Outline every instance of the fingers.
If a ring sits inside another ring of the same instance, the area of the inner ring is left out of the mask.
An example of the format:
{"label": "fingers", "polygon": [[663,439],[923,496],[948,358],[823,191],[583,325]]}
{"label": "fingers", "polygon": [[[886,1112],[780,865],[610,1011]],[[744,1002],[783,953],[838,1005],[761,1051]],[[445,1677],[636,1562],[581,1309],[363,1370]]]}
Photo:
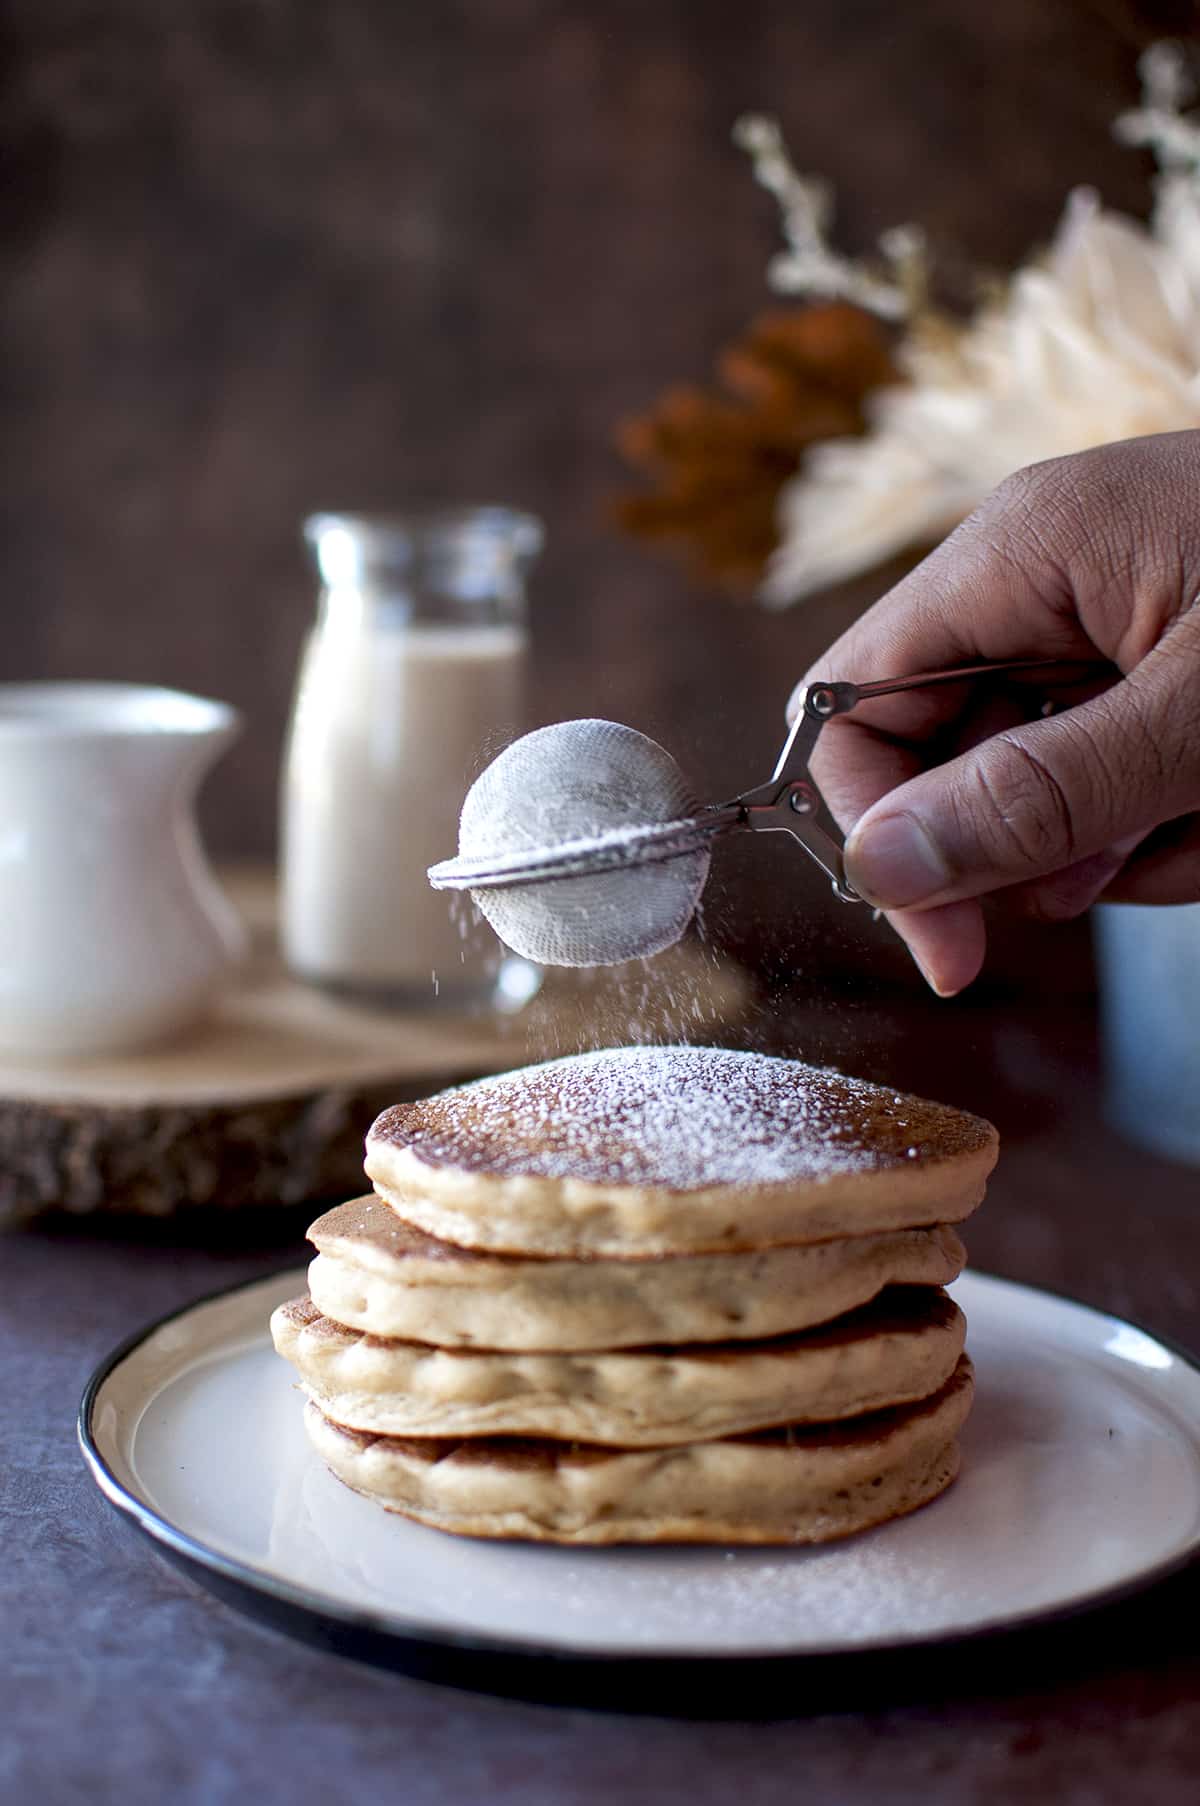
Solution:
{"label": "fingers", "polygon": [[918,912],[893,912],[887,917],[890,923],[906,944],[927,983],[939,996],[948,998],[957,994],[977,977],[983,963],[986,945],[986,933],[982,908],[976,901],[966,901]]}
{"label": "fingers", "polygon": [[857,821],[846,844],[848,881],[869,901],[886,911],[926,909],[1061,873],[1200,805],[1200,735],[1197,721],[1200,662],[1200,613],[1165,638],[1131,677],[1076,709],[990,738],[972,750],[892,788]]}
{"label": "fingers", "polygon": [[[994,900],[1004,908],[1043,921],[1064,921],[1081,915],[1097,901],[1163,905],[1200,901],[1200,822],[1192,820],[1170,836],[1170,845],[1154,846],[1141,855],[1135,851],[1144,838],[1141,834],[1039,881],[997,892]],[[966,901],[920,910],[890,912],[887,920],[905,942],[926,982],[940,997],[952,997],[974,981],[982,967],[986,949],[985,918],[978,902]]]}
{"label": "fingers", "polygon": [[811,761],[813,776],[836,818],[846,832],[878,799],[938,761],[969,750],[995,735],[1040,718],[1041,695],[1031,688],[964,684],[944,687],[938,695],[938,708],[947,707],[947,690],[955,692],[948,702],[955,718],[937,725],[937,738],[932,744],[921,738],[899,740],[879,730],[877,723],[880,701],[860,705],[851,716],[833,718],[823,729]]}
{"label": "fingers", "polygon": [[994,901],[1007,912],[1046,922],[1066,921],[1083,914],[1117,880],[1130,854],[1144,836],[1134,835],[1094,856],[1077,862],[1044,878],[1013,886],[995,893]]}
{"label": "fingers", "polygon": [[[1023,531],[1030,505],[1031,473],[1022,473],[1007,484],[900,583],[849,628],[795,690],[787,708],[793,720],[808,684],[821,679],[865,681],[1018,656],[1095,660],[1096,647],[1064,600],[1062,572],[1042,553],[1042,540]],[[968,683],[917,689],[861,704],[851,717],[835,718],[824,727],[812,758],[813,776],[845,832],[880,798],[921,771],[930,760],[933,743],[966,713],[979,711],[975,687]],[[1010,715],[977,725],[976,738],[1029,718],[1028,711],[1009,700]],[[1027,681],[1029,695],[1039,680],[1031,676]]]}
{"label": "fingers", "polygon": [[882,797],[919,775],[926,762],[919,748],[890,740],[862,721],[844,717],[831,720],[822,729],[809,763],[819,790],[845,834],[849,832],[864,813]]}
{"label": "fingers", "polygon": [[[1062,559],[1054,555],[1054,541],[1077,538],[1078,497],[1055,463],[1016,473],[938,547],[850,627],[803,679],[789,702],[789,719],[795,716],[806,684],[820,680],[864,681],[1011,657],[1095,658],[1098,647],[1109,657],[1113,650],[1079,619]],[[961,692],[913,691],[873,704],[875,725],[893,736],[926,737],[931,723],[946,719],[961,699]]]}
{"label": "fingers", "polygon": [[1128,441],[1016,473],[967,522],[848,631],[805,679],[859,682],[1011,658],[1108,661],[1125,677],[1051,719],[1031,720],[1024,704],[995,705],[986,717],[975,686],[946,686],[877,699],[825,725],[811,762],[818,786],[848,836],[845,857],[848,882],[889,917],[936,991],[950,995],[976,976],[985,948],[981,896],[1054,920],[1079,913],[1098,896],[1157,901],[1200,899],[1200,842],[1138,845],[1158,825],[1200,810],[1200,573],[1200,538],[1190,526],[1200,461],[1200,432]]}

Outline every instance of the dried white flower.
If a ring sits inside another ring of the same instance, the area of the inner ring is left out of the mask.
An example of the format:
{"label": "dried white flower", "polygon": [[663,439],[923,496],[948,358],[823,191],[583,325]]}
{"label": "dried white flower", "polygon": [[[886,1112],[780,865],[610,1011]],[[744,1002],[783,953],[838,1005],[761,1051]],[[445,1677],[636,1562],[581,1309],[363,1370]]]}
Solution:
{"label": "dried white flower", "polygon": [[846,299],[886,319],[901,320],[911,312],[918,269],[923,270],[924,238],[916,227],[894,228],[879,241],[887,267],[882,271],[844,257],[829,246],[825,237],[832,218],[832,190],[820,177],[800,175],[791,163],[777,121],[764,116],[748,115],[734,125],[733,140],[752,156],[756,181],[776,197],[788,250],[773,257],[767,271],[768,285],[781,294],[804,294]]}
{"label": "dried white flower", "polygon": [[869,434],[816,446],[780,501],[782,538],[764,586],[764,601],[780,606],[872,566],[908,546],[939,540],[1010,472],[1026,464],[1118,439],[1200,426],[1200,127],[1179,114],[1188,94],[1178,59],[1162,46],[1143,58],[1144,106],[1117,122],[1122,139],[1151,146],[1161,165],[1150,226],[1105,210],[1090,190],[1072,193],[1048,256],[1019,270],[1005,291],[961,327],[918,317],[896,352],[908,384],[877,391],[869,405]]}
{"label": "dried white flower", "polygon": [[1167,41],[1149,46],[1137,64],[1142,84],[1142,106],[1118,117],[1113,132],[1123,143],[1152,149],[1162,171],[1180,170],[1194,175],[1200,156],[1200,126],[1182,116],[1182,110],[1194,96],[1194,85],[1179,47]]}

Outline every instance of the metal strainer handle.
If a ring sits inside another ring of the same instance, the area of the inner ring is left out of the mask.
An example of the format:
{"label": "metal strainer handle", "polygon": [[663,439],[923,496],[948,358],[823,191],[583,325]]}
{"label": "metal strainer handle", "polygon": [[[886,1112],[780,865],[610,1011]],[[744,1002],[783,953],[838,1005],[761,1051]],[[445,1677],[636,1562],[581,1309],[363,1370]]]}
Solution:
{"label": "metal strainer handle", "polygon": [[996,674],[1035,669],[1098,668],[1094,662],[1033,658],[990,662],[857,684],[846,681],[817,682],[808,686],[770,780],[735,799],[731,806],[742,809],[739,825],[755,831],[786,831],[826,873],[838,898],[846,902],[864,901],[847,881],[844,865],[845,836],[833,817],[808,767],[818,735],[826,722],[871,698]]}
{"label": "metal strainer handle", "polygon": [[735,829],[787,832],[827,874],[839,899],[848,902],[863,901],[846,881],[843,859],[844,837],[809,771],[809,760],[819,732],[827,721],[874,697],[1019,670],[1079,667],[1086,662],[1060,659],[1032,658],[984,663],[857,684],[843,681],[820,682],[809,685],[770,779],[723,804],[706,807],[685,818],[620,829],[544,847],[459,856],[429,868],[429,884],[437,890],[499,890],[665,862],[696,852],[723,832]]}
{"label": "metal strainer handle", "polygon": [[875,697],[997,674],[1026,670],[1057,668],[1099,668],[1096,662],[1039,657],[981,663],[950,669],[920,673],[902,678],[877,680],[861,684],[846,682],[820,682],[807,686],[801,712],[822,722],[852,709],[861,702]]}

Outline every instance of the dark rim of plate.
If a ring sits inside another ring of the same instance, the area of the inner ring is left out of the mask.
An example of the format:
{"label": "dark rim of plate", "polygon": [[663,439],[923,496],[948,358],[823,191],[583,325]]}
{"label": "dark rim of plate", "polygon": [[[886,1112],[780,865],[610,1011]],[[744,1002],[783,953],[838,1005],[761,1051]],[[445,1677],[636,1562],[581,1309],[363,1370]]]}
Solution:
{"label": "dark rim of plate", "polygon": [[[217,1289],[166,1313],[124,1339],[96,1368],[83,1391],[77,1422],[78,1441],[94,1481],[111,1506],[177,1564],[221,1597],[295,1635],[365,1661],[416,1671],[423,1665],[418,1651],[435,1651],[452,1658],[510,1662],[514,1659],[539,1668],[600,1670],[627,1667],[644,1676],[654,1669],[725,1673],[808,1670],[831,1661],[856,1672],[870,1661],[936,1652],[951,1655],[990,1642],[1005,1641],[1031,1629],[1064,1624],[1096,1610],[1128,1600],[1192,1565],[1200,1555],[1200,1530],[1183,1550],[1114,1584],[1093,1589],[1053,1605],[986,1620],[967,1629],[837,1647],[708,1652],[678,1647],[647,1649],[637,1646],[578,1648],[535,1639],[452,1628],[370,1611],[270,1575],[249,1563],[223,1554],[174,1524],[129,1490],[114,1474],[97,1446],[92,1423],[100,1392],[111,1375],[154,1334],[195,1311],[253,1289],[273,1287],[289,1276],[302,1286],[304,1269],[289,1268]],[[1191,1350],[1127,1317],[1119,1317],[1061,1292],[972,1270],[972,1276],[1004,1289],[1044,1297],[1117,1326],[1137,1331],[1200,1377],[1200,1360]],[[477,1684],[510,1690],[490,1678]]]}

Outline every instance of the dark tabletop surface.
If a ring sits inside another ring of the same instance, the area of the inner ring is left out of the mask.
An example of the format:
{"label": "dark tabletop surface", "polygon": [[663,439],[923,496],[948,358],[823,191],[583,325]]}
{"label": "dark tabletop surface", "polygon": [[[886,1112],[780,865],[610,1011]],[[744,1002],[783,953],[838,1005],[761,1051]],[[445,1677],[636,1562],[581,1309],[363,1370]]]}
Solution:
{"label": "dark tabletop surface", "polygon": [[[943,1659],[778,1672],[714,1690],[677,1676],[557,1677],[554,1702],[505,1697],[372,1668],[259,1627],[170,1567],[103,1502],[75,1445],[74,1412],[87,1375],[110,1348],[147,1320],[214,1289],[300,1260],[304,1217],[140,1230],[36,1226],[5,1238],[0,1345],[3,1709],[0,1713],[0,1799],[7,1802],[205,1802],[321,1798],[412,1803],[689,1802],[939,1802],[1023,1800],[1191,1802],[1200,1776],[1200,1573],[1195,1568],[1136,1598],[1062,1625],[989,1641]],[[976,1266],[1068,1292],[1200,1348],[1200,1172],[1133,1151],[1103,1125],[1091,1009],[994,1000],[940,1008],[911,1000],[853,1018],[864,1045],[857,1069],[992,1114],[1005,1147],[986,1205],[969,1229]],[[782,1023],[778,1037],[809,1053],[827,1047],[853,1067],[840,1028]]]}

